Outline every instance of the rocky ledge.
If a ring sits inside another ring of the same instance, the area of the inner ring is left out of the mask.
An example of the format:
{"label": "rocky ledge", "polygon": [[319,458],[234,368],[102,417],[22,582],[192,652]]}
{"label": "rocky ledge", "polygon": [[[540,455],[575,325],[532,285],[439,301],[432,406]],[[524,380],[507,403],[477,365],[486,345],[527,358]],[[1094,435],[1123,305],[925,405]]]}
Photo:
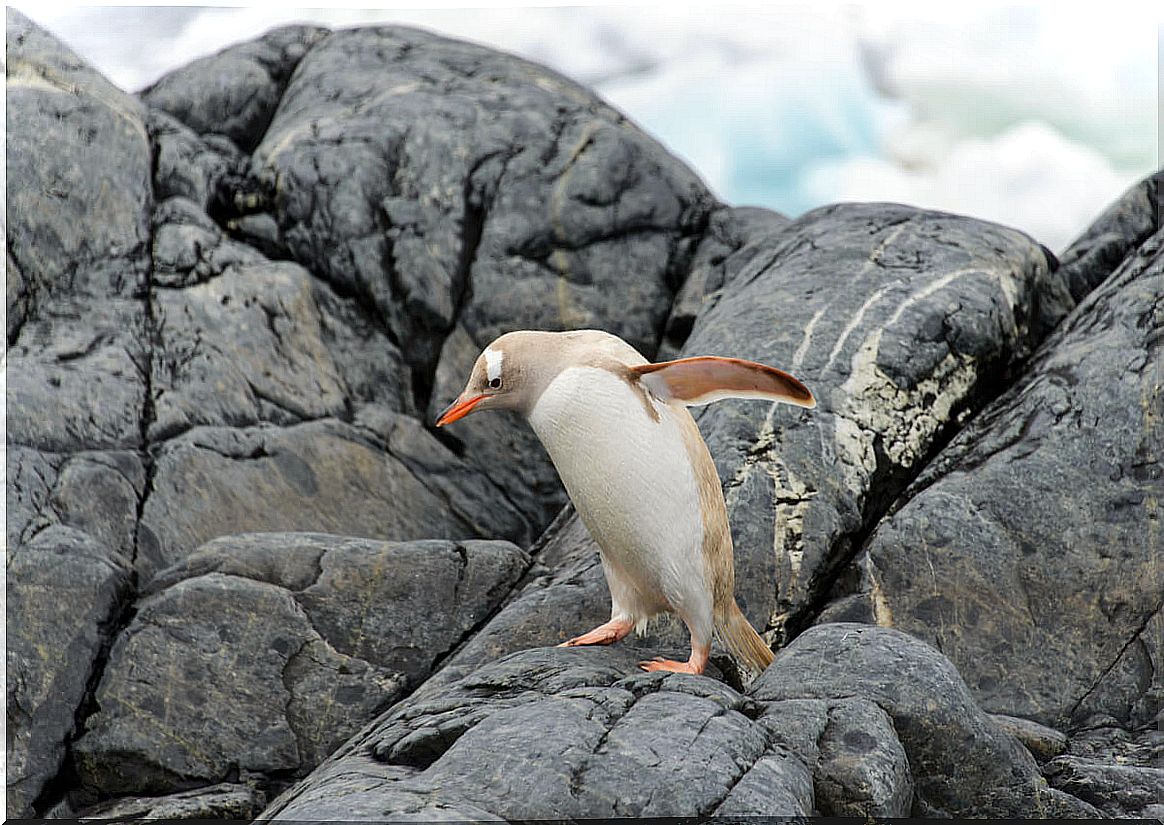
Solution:
{"label": "rocky ledge", "polygon": [[[114,87],[50,35],[8,10],[7,440],[8,814],[317,820],[333,818],[521,819],[675,815],[1085,817],[1164,817],[1164,579],[1160,511],[1164,482],[1164,248],[1157,174],[1132,188],[1058,257],[1018,230],[897,204],[836,204],[791,220],[767,210],[719,204],[690,169],[589,91],[542,66],[408,28],[285,28],[179,69],[135,96]],[[432,413],[452,396],[480,347],[509,328],[607,328],[654,358],[707,352],[761,360],[793,371],[817,393],[816,411],[728,401],[698,412],[730,505],[741,606],[778,652],[768,671],[749,681],[717,650],[707,676],[640,673],[636,660],[686,643],[672,621],[612,648],[558,650],[552,645],[607,618],[608,598],[594,547],[527,427],[501,414],[469,418],[451,434],[431,428]]]}

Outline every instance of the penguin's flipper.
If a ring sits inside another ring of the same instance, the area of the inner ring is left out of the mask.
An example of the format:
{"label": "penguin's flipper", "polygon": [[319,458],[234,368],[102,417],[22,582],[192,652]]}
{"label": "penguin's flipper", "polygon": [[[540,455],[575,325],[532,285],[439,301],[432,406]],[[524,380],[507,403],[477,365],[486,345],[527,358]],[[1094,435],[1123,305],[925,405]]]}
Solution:
{"label": "penguin's flipper", "polygon": [[712,356],[699,356],[671,361],[633,366],[628,368],[653,395],[664,401],[677,400],[689,406],[702,405],[726,398],[747,398],[783,402],[807,408],[816,407],[815,398],[805,385],[791,375],[781,370],[751,361],[733,358]]}

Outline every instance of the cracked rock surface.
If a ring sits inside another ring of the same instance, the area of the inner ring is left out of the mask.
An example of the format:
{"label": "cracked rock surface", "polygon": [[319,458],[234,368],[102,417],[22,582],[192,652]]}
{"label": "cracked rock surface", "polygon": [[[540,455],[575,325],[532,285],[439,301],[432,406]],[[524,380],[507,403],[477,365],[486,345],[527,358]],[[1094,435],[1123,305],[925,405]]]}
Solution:
{"label": "cracked rock surface", "polygon": [[278,821],[325,819],[347,809],[367,818],[586,818],[624,816],[882,816],[1051,817],[1096,815],[1091,806],[1048,786],[1031,755],[978,708],[954,669],[934,648],[897,631],[853,624],[814,627],[793,642],[745,695],[708,677],[640,672],[634,665],[641,652],[629,647],[526,650],[501,658],[436,691],[404,701],[342,747],[306,779],[276,799],[261,817]]}
{"label": "cracked rock surface", "polygon": [[1164,391],[1161,368],[1164,358],[1164,235],[1157,231],[1081,304],[1034,357],[1023,378],[962,431],[914,483],[904,504],[876,528],[858,565],[873,618],[932,642],[951,658],[986,708],[1058,726],[1080,725],[1098,713],[1131,727],[1158,726],[1164,685],[1159,632],[1148,629],[1164,607],[1160,550],[1160,494],[1164,487],[1160,448],[1164,440]]}
{"label": "cracked rock surface", "polygon": [[[283,28],[178,69],[135,97],[115,88],[46,32],[8,10],[7,434],[7,796],[9,816],[255,818],[310,820],[404,817],[442,820],[679,815],[760,816],[1161,817],[1164,632],[1160,559],[1162,254],[1158,174],[1132,187],[1056,260],[1035,238],[982,221],[894,204],[836,204],[790,219],[764,209],[719,204],[685,165],[589,91],[539,65],[407,27]],[[813,412],[743,400],[702,407],[696,416],[723,480],[736,551],[737,598],[778,654],[764,675],[742,674],[717,647],[703,677],[641,673],[640,658],[687,655],[686,628],[669,620],[605,650],[551,647],[608,619],[609,597],[595,548],[530,430],[511,416],[480,415],[438,432],[431,419],[457,393],[482,345],[511,328],[615,331],[655,360],[705,353],[757,359],[794,372],[819,398]]]}
{"label": "cracked rock surface", "polygon": [[[101,709],[87,720],[87,730],[74,747],[83,790],[93,795],[161,793],[178,784],[225,782],[239,772],[291,778],[306,772],[367,721],[428,675],[434,663],[490,612],[527,564],[524,552],[509,543],[492,541],[388,543],[315,534],[268,533],[217,538],[154,578],[138,602],[134,616],[115,643],[95,700]],[[444,604],[439,616],[430,610],[437,600]]]}
{"label": "cracked rock surface", "polygon": [[[314,713],[310,699],[329,695],[319,676],[347,655],[321,647],[286,597],[252,581],[193,582],[172,593],[149,590],[150,579],[221,536],[301,530],[392,541],[506,539],[529,545],[565,500],[557,478],[529,432],[491,421],[440,441],[430,428],[432,406],[446,402],[482,341],[510,328],[610,326],[653,353],[713,199],[690,170],[587,91],[539,66],[404,28],[334,33],[291,26],[185,66],[135,97],[115,88],[46,32],[12,9],[7,16],[10,218],[7,226],[9,707],[9,811],[18,816],[57,810],[83,774],[85,804],[113,794],[162,793],[218,779],[247,737],[194,757],[184,752],[94,759],[97,723],[135,746],[109,705],[131,679],[108,668],[134,639],[161,662],[183,654],[153,649],[163,636],[134,624],[189,604],[202,604],[207,635],[247,613],[214,611],[222,599],[283,615],[324,666],[300,655],[293,716]],[[296,739],[283,730],[262,769],[275,777],[305,770],[395,692],[388,682],[365,690],[333,731]],[[398,637],[415,661],[391,671],[419,681],[445,649],[430,636],[436,615],[404,625]],[[462,614],[483,622],[521,568],[497,568],[500,584]],[[285,653],[263,660],[252,675],[274,689]],[[342,107],[323,93],[346,76]],[[155,699],[178,694],[158,674]]]}
{"label": "cracked rock surface", "polygon": [[[825,207],[790,223],[747,210],[715,218],[717,228],[695,260],[721,259],[715,280],[708,274],[701,289],[709,289],[681,355],[714,353],[762,361],[791,371],[816,392],[819,406],[813,411],[753,402],[709,405],[694,411],[724,485],[735,550],[737,600],[754,625],[776,642],[796,634],[823,601],[837,569],[911,476],[919,471],[937,446],[1002,385],[1009,370],[1030,354],[1039,339],[1031,319],[1068,311],[1070,299],[1039,244],[1013,230],[975,220],[905,207],[873,204]],[[555,644],[608,618],[609,600],[593,543],[576,517],[553,525],[534,552],[536,564],[520,594],[452,661],[443,681],[488,658],[535,644]],[[669,621],[655,635],[660,643],[683,644],[685,629]]]}

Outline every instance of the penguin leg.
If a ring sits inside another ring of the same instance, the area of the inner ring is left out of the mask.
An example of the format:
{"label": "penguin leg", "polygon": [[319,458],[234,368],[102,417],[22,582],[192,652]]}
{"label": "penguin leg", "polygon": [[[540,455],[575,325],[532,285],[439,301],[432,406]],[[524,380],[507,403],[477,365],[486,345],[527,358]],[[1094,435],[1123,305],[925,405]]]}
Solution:
{"label": "penguin leg", "polygon": [[639,662],[639,667],[648,672],[663,671],[694,674],[698,675],[703,673],[709,658],[710,644],[698,645],[693,644],[691,654],[687,662],[681,662],[658,657],[652,660]]}
{"label": "penguin leg", "polygon": [[633,621],[626,617],[616,617],[586,633],[562,643],[557,647],[567,647],[591,645],[608,645],[618,641],[627,636],[633,627]]}
{"label": "penguin leg", "polygon": [[687,626],[691,637],[691,653],[687,662],[680,662],[659,657],[649,661],[640,661],[639,666],[647,672],[664,671],[697,674],[702,674],[708,662],[714,628],[710,604],[705,604],[702,598],[688,598],[676,611]]}
{"label": "penguin leg", "polygon": [[588,645],[608,645],[618,641],[628,635],[635,625],[635,616],[642,612],[640,603],[642,600],[632,582],[619,567],[611,562],[604,553],[600,552],[600,558],[605,576],[611,593],[612,607],[610,620],[588,632],[562,643],[558,647],[568,647]]}

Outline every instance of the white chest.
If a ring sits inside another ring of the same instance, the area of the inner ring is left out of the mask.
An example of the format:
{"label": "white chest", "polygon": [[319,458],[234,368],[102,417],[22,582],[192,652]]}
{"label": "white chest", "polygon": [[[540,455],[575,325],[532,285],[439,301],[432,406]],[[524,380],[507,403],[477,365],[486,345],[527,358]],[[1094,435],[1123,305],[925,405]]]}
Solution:
{"label": "white chest", "polygon": [[551,457],[579,515],[608,558],[617,563],[645,590],[667,594],[707,576],[702,552],[703,526],[697,482],[678,417],[687,411],[652,400],[659,419],[654,421],[643,405],[643,398],[618,376],[600,368],[573,368],[563,371],[544,392],[528,419]]}

